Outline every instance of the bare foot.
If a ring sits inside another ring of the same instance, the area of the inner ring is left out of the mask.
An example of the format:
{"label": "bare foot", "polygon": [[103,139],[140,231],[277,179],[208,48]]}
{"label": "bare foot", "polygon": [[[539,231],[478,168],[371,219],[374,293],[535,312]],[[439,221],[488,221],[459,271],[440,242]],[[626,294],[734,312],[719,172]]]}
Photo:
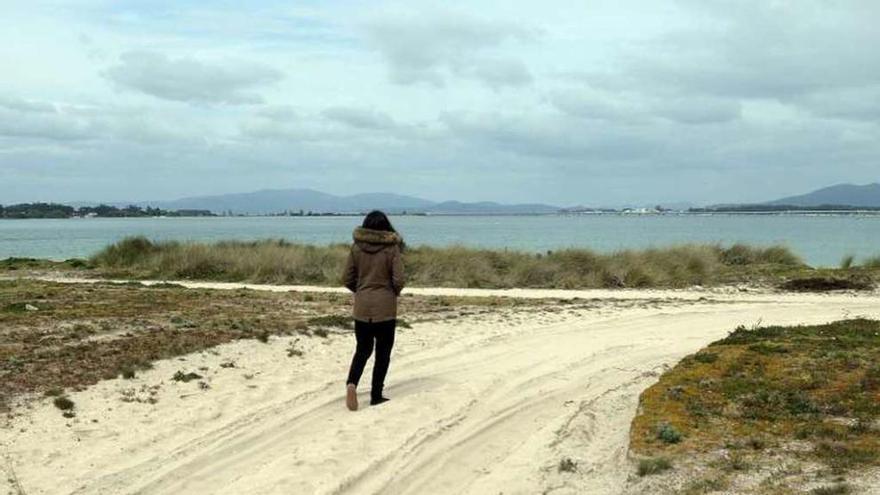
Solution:
{"label": "bare foot", "polygon": [[347,384],[346,400],[346,404],[347,408],[351,411],[358,411],[358,401],[357,396],[356,385],[352,384]]}

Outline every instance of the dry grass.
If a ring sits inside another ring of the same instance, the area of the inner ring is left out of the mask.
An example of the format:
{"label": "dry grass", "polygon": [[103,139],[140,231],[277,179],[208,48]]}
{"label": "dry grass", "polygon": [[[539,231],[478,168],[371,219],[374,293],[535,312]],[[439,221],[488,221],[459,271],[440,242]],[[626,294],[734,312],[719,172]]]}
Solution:
{"label": "dry grass", "polygon": [[[790,458],[800,462],[819,464],[829,474],[839,475],[863,466],[880,466],[880,334],[880,321],[854,319],[818,326],[739,328],[727,337],[684,359],[641,395],[639,412],[632,423],[631,446],[635,453],[646,456],[667,456],[674,460],[711,459],[720,452],[728,453],[707,470],[719,473],[750,470],[753,466],[767,465],[766,459]],[[670,443],[670,428],[680,435],[680,441]],[[663,430],[665,435],[658,434],[658,424]]]}
{"label": "dry grass", "polygon": [[[628,250],[605,254],[583,249],[568,249],[542,253],[475,249],[458,246],[441,248],[423,247],[408,249],[404,257],[409,283],[414,286],[498,288],[522,287],[543,288],[658,287],[679,287],[720,284],[735,281],[797,273],[807,268],[799,258],[783,247],[758,248],[741,245],[726,247],[715,245],[684,245],[662,249]],[[214,244],[168,242],[155,243],[143,238],[129,238],[106,248],[89,261],[103,274],[116,277],[245,281],[260,283],[337,285],[348,249],[347,245],[317,246],[294,244],[279,240],[251,242],[221,242]]]}

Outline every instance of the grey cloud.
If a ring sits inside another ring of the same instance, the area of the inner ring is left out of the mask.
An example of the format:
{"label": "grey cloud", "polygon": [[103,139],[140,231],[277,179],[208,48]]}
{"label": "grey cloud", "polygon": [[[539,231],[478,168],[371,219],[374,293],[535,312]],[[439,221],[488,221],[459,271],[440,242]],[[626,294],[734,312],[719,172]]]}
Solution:
{"label": "grey cloud", "polygon": [[657,150],[659,145],[655,137],[633,129],[556,117],[549,115],[536,118],[531,116],[495,114],[447,114],[440,116],[454,137],[464,142],[475,143],[484,148],[497,150],[509,154],[580,162],[589,161],[596,163],[626,161],[642,158]]}
{"label": "grey cloud", "polygon": [[75,141],[88,139],[96,137],[96,127],[93,122],[71,115],[58,113],[54,111],[50,113],[37,106],[35,111],[30,111],[27,106],[17,110],[13,110],[8,106],[3,105],[4,108],[0,108],[0,136],[11,138],[17,138],[34,139],[50,141]]}
{"label": "grey cloud", "polygon": [[488,59],[482,60],[476,59],[467,63],[452,65],[455,73],[465,77],[469,77],[483,81],[489,86],[496,89],[508,86],[514,87],[528,85],[533,81],[533,77],[523,62],[513,59]]}
{"label": "grey cloud", "polygon": [[642,121],[645,110],[640,102],[633,101],[632,97],[621,92],[615,93],[604,91],[596,91],[587,87],[554,92],[548,99],[553,106],[565,114],[578,118],[626,122]]}
{"label": "grey cloud", "polygon": [[189,57],[170,59],[166,55],[153,52],[137,51],[124,53],[120,57],[120,63],[108,69],[104,75],[121,87],[151,95],[163,99],[188,102],[236,104],[251,104],[263,102],[262,97],[249,91],[254,88],[280,81],[283,76],[279,71],[263,65],[241,62],[207,63]]}
{"label": "grey cloud", "polygon": [[600,91],[586,87],[558,92],[548,98],[550,103],[565,114],[580,118],[602,120],[624,124],[650,124],[657,118],[661,118],[683,124],[702,124],[726,122],[740,118],[741,106],[738,100],[695,95],[690,97],[660,97],[649,93],[630,91]]}
{"label": "grey cloud", "polygon": [[287,105],[267,105],[256,112],[257,117],[279,122],[283,122],[290,121],[296,118],[298,115],[293,106]]}
{"label": "grey cloud", "polygon": [[653,105],[653,111],[655,115],[684,124],[705,124],[729,122],[740,117],[741,113],[741,105],[738,100],[728,99],[698,97],[686,98],[660,100]]}
{"label": "grey cloud", "polygon": [[859,88],[848,88],[844,89],[811,93],[794,99],[794,103],[821,117],[839,118],[859,121],[874,122],[880,121],[880,85],[876,85]]}
{"label": "grey cloud", "polygon": [[682,30],[637,47],[641,54],[630,56],[625,65],[629,74],[644,84],[715,95],[748,98],[769,98],[786,99],[792,96],[834,88],[861,86],[875,83],[880,77],[880,61],[873,47],[880,45],[880,30],[876,30],[876,17],[880,10],[869,2],[848,2],[852,8],[842,9],[839,2],[806,1],[802,2],[702,2],[686,1],[687,6],[701,10],[709,20],[704,27]]}
{"label": "grey cloud", "polygon": [[497,53],[497,48],[506,43],[530,41],[533,36],[531,32],[517,26],[446,13],[440,13],[429,18],[424,15],[383,19],[367,25],[368,35],[387,60],[392,80],[401,84],[427,83],[442,86],[450,75],[477,80],[496,88],[507,86],[522,86],[532,82],[532,76],[523,62],[515,58]]}
{"label": "grey cloud", "polygon": [[323,116],[333,121],[338,122],[357,129],[374,130],[385,130],[394,128],[396,125],[393,119],[388,115],[379,111],[367,109],[344,107],[334,107],[326,109],[322,113]]}
{"label": "grey cloud", "polygon": [[715,100],[703,116],[692,106],[681,106],[687,113],[661,112],[677,120],[699,123],[734,118],[737,111],[729,104],[719,102],[726,100],[735,105],[738,100],[772,99],[805,107],[817,114],[833,113],[841,118],[861,119],[863,114],[846,101],[836,104],[830,101],[831,95],[860,92],[875,85],[880,78],[880,60],[874,47],[880,45],[880,31],[875,27],[880,8],[876,2],[828,2],[806,0],[802,2],[743,2],[680,0],[681,4],[700,21],[661,36],[630,45],[617,54],[618,63],[610,72],[584,74],[581,79],[603,90],[645,92],[663,98],[679,99],[699,97]]}
{"label": "grey cloud", "polygon": [[[182,120],[178,114],[172,114],[147,108],[123,107],[106,104],[101,106],[76,104],[64,102],[51,103],[43,101],[6,97],[0,100],[0,138],[18,139],[20,144],[31,147],[34,142],[53,142],[70,147],[83,146],[83,142],[92,142],[104,145],[113,141],[163,147],[181,144],[192,144],[203,138],[203,130],[188,119]],[[182,125],[168,126],[167,121],[174,121]]]}
{"label": "grey cloud", "polygon": [[47,102],[27,100],[19,98],[0,95],[0,107],[15,111],[27,112],[50,113],[54,113],[58,110],[55,105]]}

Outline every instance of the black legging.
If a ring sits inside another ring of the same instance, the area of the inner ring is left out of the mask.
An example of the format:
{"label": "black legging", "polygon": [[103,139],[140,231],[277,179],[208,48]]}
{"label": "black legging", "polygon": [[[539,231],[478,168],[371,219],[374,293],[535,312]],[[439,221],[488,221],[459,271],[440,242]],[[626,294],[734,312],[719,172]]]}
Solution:
{"label": "black legging", "polygon": [[375,349],[376,353],[373,371],[371,397],[375,399],[381,397],[384,386],[384,381],[388,370],[392,348],[394,343],[396,324],[396,320],[392,320],[372,323],[355,320],[355,332],[357,343],[355,353],[353,357],[348,377],[347,383],[357,385],[363,373],[366,363],[373,351],[375,339]]}

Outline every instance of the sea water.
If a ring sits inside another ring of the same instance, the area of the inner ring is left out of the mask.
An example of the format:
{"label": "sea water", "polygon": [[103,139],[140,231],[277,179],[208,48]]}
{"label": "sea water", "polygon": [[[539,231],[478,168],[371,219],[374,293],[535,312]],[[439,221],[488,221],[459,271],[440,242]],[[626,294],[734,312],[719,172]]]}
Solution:
{"label": "sea water", "polygon": [[[457,244],[469,246],[542,252],[566,248],[588,248],[603,252],[691,243],[719,243],[725,245],[740,242],[759,246],[782,245],[790,248],[813,266],[837,266],[845,255],[855,255],[857,259],[880,254],[880,215],[777,215],[681,214],[647,215],[597,214],[572,216],[554,215],[528,216],[398,216],[391,219],[410,245],[443,246]],[[141,235],[156,240],[211,241],[232,239],[247,240],[274,238],[318,245],[349,242],[352,228],[360,224],[360,217],[232,217],[170,218],[113,218],[30,220],[0,220],[0,259],[8,257],[30,257],[60,260],[78,257],[88,257],[107,245],[129,236]]]}

